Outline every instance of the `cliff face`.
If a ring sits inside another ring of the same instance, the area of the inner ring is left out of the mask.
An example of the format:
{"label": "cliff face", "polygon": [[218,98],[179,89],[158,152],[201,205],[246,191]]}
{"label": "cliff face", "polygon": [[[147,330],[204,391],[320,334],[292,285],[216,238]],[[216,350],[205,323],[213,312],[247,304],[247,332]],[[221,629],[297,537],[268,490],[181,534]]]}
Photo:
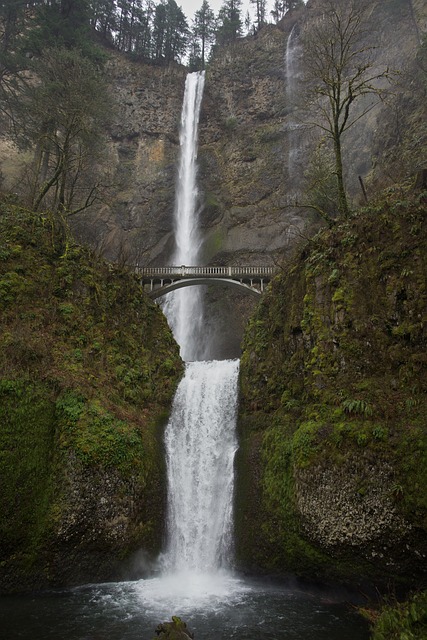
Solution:
{"label": "cliff face", "polygon": [[[317,144],[321,130],[306,125],[310,120],[304,106],[303,53],[299,34],[317,19],[322,2],[310,2],[305,9],[286,17],[279,26],[268,25],[258,34],[216,51],[208,67],[199,128],[199,202],[203,241],[202,262],[218,264],[268,264],[291,250],[306,227],[319,222],[308,209],[290,206],[296,200],[303,201],[310,154]],[[186,70],[177,67],[166,70],[126,62],[117,56],[110,63],[112,83],[118,100],[118,110],[110,148],[114,184],[119,184],[117,195],[93,216],[82,214],[78,227],[80,238],[98,240],[110,258],[145,264],[168,264],[173,251],[173,214],[177,160],[179,151],[178,133]],[[426,114],[420,76],[414,81],[412,67],[418,45],[417,27],[409,1],[397,4],[391,1],[373,4],[368,43],[381,41],[375,52],[375,70],[404,68],[411,89],[402,85],[391,102],[379,104],[347,133],[344,140],[346,182],[354,202],[363,200],[358,177],[363,177],[370,198],[377,187],[403,175],[416,173],[423,164],[423,150],[413,152]],[[230,357],[238,355],[243,326],[254,304],[243,295],[231,298],[227,292],[212,290],[206,296],[207,313],[206,328],[217,348],[207,352],[207,357]],[[398,42],[395,36],[397,25],[401,36]]]}
{"label": "cliff face", "polygon": [[[200,217],[204,233],[203,260],[219,262],[265,261],[266,254],[288,245],[293,225],[303,225],[299,215],[284,212],[286,197],[286,86],[284,63],[286,35],[280,28],[266,27],[256,38],[246,39],[218,53],[207,71],[200,121],[199,160]],[[118,56],[112,56],[108,68],[117,104],[108,157],[113,188],[111,199],[94,213],[83,213],[74,225],[80,238],[99,243],[110,257],[121,257],[133,262],[166,264],[173,251],[173,215],[177,161],[179,150],[179,127],[186,72],[181,66],[162,69],[129,62]]]}
{"label": "cliff face", "polygon": [[[321,135],[320,129],[306,126],[313,119],[304,109],[303,52],[298,34],[311,26],[322,10],[322,0],[311,0],[304,9],[287,16],[278,26],[268,25],[259,33],[217,50],[208,66],[200,120],[199,155],[200,218],[204,233],[203,259],[214,263],[271,262],[277,253],[289,250],[312,217],[307,210],[290,206],[295,199],[302,201],[309,156]],[[177,158],[179,151],[178,131],[186,71],[181,67],[160,69],[129,62],[115,55],[108,64],[118,108],[110,146],[110,159],[112,175],[112,199],[93,216],[82,215],[80,229],[102,243],[111,258],[127,252],[127,258],[159,264],[167,262],[172,252],[172,226]],[[412,158],[411,141],[402,139],[403,130],[414,138],[425,114],[422,83],[413,66],[422,35],[423,8],[407,0],[401,3],[389,1],[373,3],[366,40],[367,46],[376,45],[373,54],[374,73],[388,68],[401,73],[394,80],[393,92],[397,96],[379,104],[348,132],[343,140],[347,186],[356,202],[362,199],[358,176],[362,177],[367,185],[380,183],[383,187],[390,180],[388,150],[405,144]],[[416,163],[408,161],[400,171],[411,173],[417,170]],[[404,77],[411,85],[412,103],[409,99]],[[399,101],[401,113],[397,121],[396,112]],[[409,121],[418,110],[416,121]]]}
{"label": "cliff face", "polygon": [[0,220],[0,475],[2,479],[0,538],[0,591],[6,592],[116,578],[131,570],[130,557],[141,548],[147,557],[160,549],[164,517],[163,455],[160,431],[183,365],[162,313],[142,293],[136,279],[124,271],[112,268],[91,252],[65,241],[58,221],[2,204]]}
{"label": "cliff face", "polygon": [[[207,70],[200,125],[199,154],[200,219],[203,230],[202,261],[219,264],[272,264],[278,256],[291,250],[308,225],[319,224],[312,211],[291,204],[304,202],[307,171],[312,151],[319,144],[320,129],[310,127],[304,96],[303,57],[300,36],[318,17],[322,10],[322,0],[310,0],[302,10],[286,16],[278,26],[268,25],[256,35],[247,37],[215,52]],[[107,68],[112,90],[113,123],[102,163],[105,185],[102,203],[71,218],[70,222],[79,239],[94,246],[109,259],[124,264],[168,264],[173,252],[173,214],[179,142],[179,127],[186,72],[183,66],[151,67],[110,52]],[[394,79],[391,95],[364,116],[343,138],[345,178],[354,204],[364,201],[358,177],[363,179],[369,198],[379,189],[408,175],[414,175],[425,166],[426,132],[425,53],[416,56],[425,28],[425,10],[422,2],[389,0],[373,3],[366,43],[378,45],[373,52],[375,70],[389,68],[400,72]],[[237,355],[243,324],[252,305],[242,297],[237,299],[237,305],[226,295],[209,292],[210,312],[222,356]],[[15,191],[18,163],[12,149],[3,142],[2,168],[8,186]]]}
{"label": "cliff face", "polygon": [[289,187],[288,174],[289,140],[285,56],[287,36],[292,23],[286,23],[286,31],[274,26],[265,27],[258,35],[217,53],[207,72],[200,135],[200,177],[206,206],[202,215],[206,231],[206,259],[253,263],[266,263],[277,250],[286,248],[297,231],[304,223],[300,213],[286,209]]}
{"label": "cliff face", "polygon": [[[200,166],[199,177],[201,221],[204,231],[204,260],[219,263],[272,261],[275,255],[291,248],[311,217],[307,210],[289,206],[297,197],[300,203],[310,152],[317,144],[321,132],[307,126],[302,81],[302,51],[298,46],[298,35],[317,19],[322,10],[322,0],[311,0],[303,10],[286,16],[278,26],[268,25],[255,36],[249,36],[215,52],[207,70],[200,126],[199,154]],[[171,259],[173,240],[173,221],[179,126],[186,71],[184,67],[159,68],[128,60],[112,52],[107,66],[112,92],[113,123],[103,161],[105,185],[103,203],[71,219],[79,238],[96,246],[110,259],[131,263],[164,263]],[[413,159],[419,131],[425,120],[425,85],[415,67],[425,68],[415,56],[426,28],[425,4],[416,0],[373,2],[366,43],[377,46],[374,52],[375,69],[389,68],[400,72],[393,87],[394,97],[380,104],[350,130],[344,139],[346,180],[355,201],[362,199],[358,176],[376,187],[418,170],[426,159],[422,154]],[[2,141],[2,169],[8,186],[15,190],[18,167],[13,150]],[[404,165],[393,156],[393,149],[403,149]],[[292,49],[289,37],[296,24]]]}
{"label": "cliff face", "polygon": [[283,265],[283,273],[277,276],[250,323],[245,335],[241,369],[241,448],[238,470],[239,477],[237,527],[239,557],[243,566],[265,571],[293,571],[313,577],[369,578],[383,584],[390,578],[420,587],[426,581],[425,562],[427,551],[426,385],[427,381],[425,312],[426,304],[426,206],[414,201],[382,202],[333,230],[319,234],[300,251],[295,260]]}
{"label": "cliff face", "polygon": [[146,264],[159,256],[168,256],[172,253],[173,216],[180,116],[186,72],[183,67],[160,68],[129,61],[118,54],[110,54],[107,70],[111,85],[113,105],[113,124],[109,136],[105,165],[109,180],[103,204],[73,220],[74,229],[81,240],[96,246],[107,256],[122,263],[133,264]]}

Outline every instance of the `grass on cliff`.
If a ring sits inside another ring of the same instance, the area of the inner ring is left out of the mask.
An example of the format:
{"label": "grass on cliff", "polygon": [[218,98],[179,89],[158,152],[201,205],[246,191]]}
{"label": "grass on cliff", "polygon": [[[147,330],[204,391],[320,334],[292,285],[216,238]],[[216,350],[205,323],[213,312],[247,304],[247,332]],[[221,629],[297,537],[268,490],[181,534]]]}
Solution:
{"label": "grass on cliff", "polygon": [[164,317],[155,305],[142,294],[137,278],[130,273],[106,263],[90,250],[64,239],[61,228],[47,215],[34,214],[18,207],[1,204],[0,209],[0,279],[1,341],[0,372],[1,378],[23,377],[41,379],[56,392],[70,388],[91,399],[101,392],[107,404],[125,412],[144,409],[151,404],[161,404],[169,399],[182,365],[178,353],[178,349],[170,333]]}

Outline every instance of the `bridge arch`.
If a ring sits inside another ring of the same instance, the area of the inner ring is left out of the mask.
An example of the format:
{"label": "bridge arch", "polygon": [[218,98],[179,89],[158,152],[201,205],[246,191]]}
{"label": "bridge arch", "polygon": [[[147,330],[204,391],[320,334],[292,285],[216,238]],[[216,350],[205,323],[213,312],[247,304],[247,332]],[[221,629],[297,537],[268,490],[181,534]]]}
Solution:
{"label": "bridge arch", "polygon": [[200,277],[193,277],[188,279],[182,279],[173,281],[168,284],[164,284],[157,289],[153,289],[147,293],[152,300],[157,299],[170,292],[184,287],[215,284],[220,284],[233,287],[243,289],[248,293],[256,297],[261,296],[261,291],[243,282],[227,278],[213,277],[206,278]]}

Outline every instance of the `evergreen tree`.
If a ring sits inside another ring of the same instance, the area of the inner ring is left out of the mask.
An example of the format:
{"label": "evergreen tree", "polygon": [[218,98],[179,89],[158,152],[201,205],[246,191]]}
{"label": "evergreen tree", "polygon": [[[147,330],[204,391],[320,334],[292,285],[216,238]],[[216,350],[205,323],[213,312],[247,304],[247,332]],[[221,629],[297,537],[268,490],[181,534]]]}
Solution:
{"label": "evergreen tree", "polygon": [[199,43],[200,55],[200,68],[204,69],[207,55],[209,48],[213,41],[215,36],[215,16],[207,0],[203,0],[201,8],[195,13],[193,27],[194,41]]}
{"label": "evergreen tree", "polygon": [[26,26],[30,21],[31,13],[35,5],[42,4],[41,0],[37,1],[19,2],[15,0],[4,0],[0,6],[0,113],[7,115],[9,123],[13,121],[13,115],[14,103],[18,100],[19,92],[25,80],[24,72],[27,66],[27,62],[22,44],[22,35]]}
{"label": "evergreen tree", "polygon": [[147,0],[141,9],[138,14],[138,19],[134,27],[133,34],[133,42],[132,51],[137,55],[146,59],[150,59],[151,55],[152,25],[154,12],[155,8],[152,0]]}
{"label": "evergreen tree", "polygon": [[189,30],[186,18],[181,9],[174,0],[163,0],[160,4],[155,7],[153,27],[153,35],[154,59],[158,62],[169,63],[173,61],[179,61],[186,51],[187,44],[189,37]]}
{"label": "evergreen tree", "polygon": [[117,25],[116,4],[115,0],[90,0],[90,22],[91,28],[101,34],[104,39],[111,42],[113,41],[113,34],[117,29]]}
{"label": "evergreen tree", "polygon": [[251,4],[255,5],[256,13],[256,26],[257,30],[261,29],[266,22],[266,0],[250,0]]}
{"label": "evergreen tree", "polygon": [[194,32],[190,33],[189,41],[187,46],[188,56],[188,64],[190,71],[197,71],[203,69],[202,59],[201,48],[199,40],[195,37]]}
{"label": "evergreen tree", "polygon": [[241,12],[242,0],[225,0],[219,11],[218,18],[218,24],[216,34],[216,43],[220,45],[229,43],[234,41],[242,35],[242,27]]}
{"label": "evergreen tree", "polygon": [[42,55],[43,51],[53,48],[62,47],[69,49],[77,49],[85,56],[97,62],[102,60],[103,56],[99,48],[94,45],[91,36],[91,8],[89,0],[53,0],[47,3],[41,3],[37,8],[34,27],[29,32],[25,44],[25,48],[38,56]]}
{"label": "evergreen tree", "polygon": [[273,4],[273,8],[270,12],[273,18],[276,22],[280,21],[288,11],[292,11],[296,9],[300,8],[304,6],[303,0],[274,0]]}

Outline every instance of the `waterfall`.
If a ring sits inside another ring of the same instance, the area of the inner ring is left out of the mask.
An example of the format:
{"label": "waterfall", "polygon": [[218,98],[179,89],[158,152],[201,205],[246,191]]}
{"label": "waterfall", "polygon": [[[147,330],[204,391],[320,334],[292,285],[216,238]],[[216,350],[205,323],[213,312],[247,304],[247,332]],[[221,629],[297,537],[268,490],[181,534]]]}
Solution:
{"label": "waterfall", "polygon": [[290,33],[287,40],[285,58],[286,82],[286,95],[289,106],[294,106],[293,103],[295,97],[296,83],[299,72],[299,61],[301,54],[301,48],[298,40],[299,32],[298,25],[295,24]]}
{"label": "waterfall", "polygon": [[[204,86],[204,71],[187,74],[180,125],[180,156],[174,213],[175,235],[176,246],[172,261],[177,266],[183,265],[192,266],[199,264],[199,253],[201,242],[198,214],[197,163],[198,124]],[[203,352],[203,319],[200,287],[191,287],[173,292],[167,296],[163,309],[176,339],[181,349],[181,355],[185,361],[199,359]]]}
{"label": "waterfall", "polygon": [[285,58],[286,88],[286,92],[287,106],[289,111],[288,126],[288,177],[291,194],[296,195],[298,191],[297,182],[303,171],[302,160],[303,150],[303,146],[301,142],[302,132],[301,125],[295,121],[294,111],[296,106],[295,103],[297,93],[300,70],[300,62],[302,51],[299,39],[299,27],[295,23],[287,39]]}
{"label": "waterfall", "polygon": [[[187,574],[185,588],[194,588],[201,576],[212,576],[229,565],[232,545],[233,462],[237,444],[235,430],[239,362],[235,360],[215,361],[201,361],[207,339],[203,332],[203,306],[199,287],[194,286],[170,293],[163,308],[180,348],[183,359],[187,361],[185,375],[177,390],[170,419],[165,432],[165,445],[168,487],[167,542],[161,561],[164,576]],[[175,264],[198,265],[201,242],[198,214],[197,161],[198,123],[204,84],[204,71],[187,75],[181,118],[179,167],[175,207],[175,226],[176,248],[173,259]]]}
{"label": "waterfall", "polygon": [[180,384],[175,397],[171,418],[166,430],[166,448],[168,476],[168,544],[165,556],[165,564],[168,570],[181,571],[211,572],[229,565],[232,535],[233,462],[237,444],[235,428],[237,397],[238,360],[187,363],[186,376]]}

